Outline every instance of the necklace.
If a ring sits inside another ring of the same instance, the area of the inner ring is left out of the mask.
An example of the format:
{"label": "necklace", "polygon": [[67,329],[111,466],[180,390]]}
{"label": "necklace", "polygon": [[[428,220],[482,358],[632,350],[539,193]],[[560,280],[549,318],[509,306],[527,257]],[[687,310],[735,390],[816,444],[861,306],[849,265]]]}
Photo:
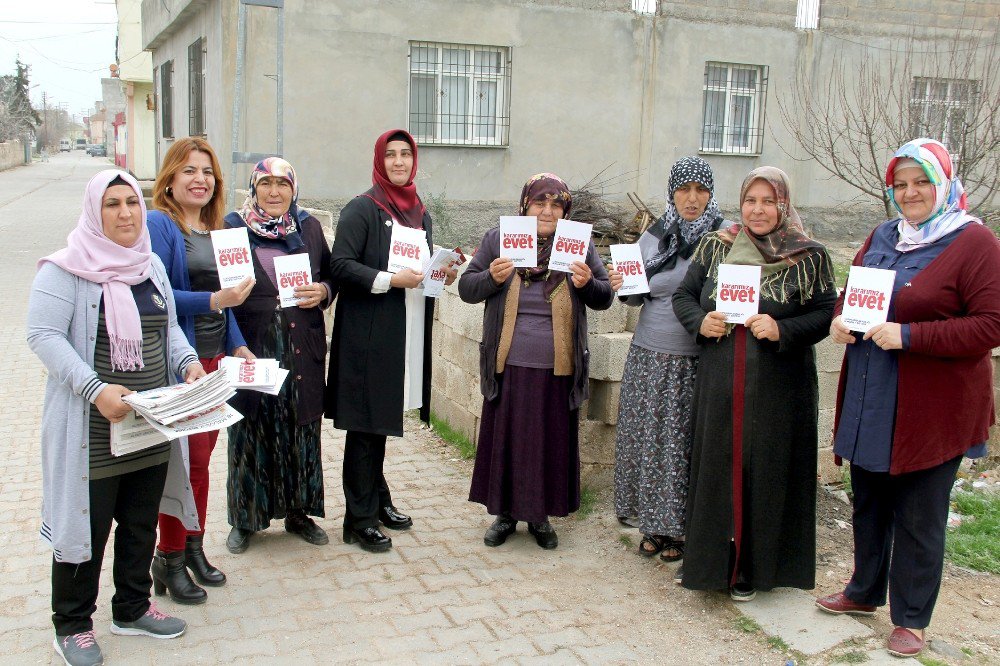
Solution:
{"label": "necklace", "polygon": [[193,227],[190,227],[192,232],[193,232],[198,235],[202,236],[206,236],[210,234],[210,231],[197,229]]}

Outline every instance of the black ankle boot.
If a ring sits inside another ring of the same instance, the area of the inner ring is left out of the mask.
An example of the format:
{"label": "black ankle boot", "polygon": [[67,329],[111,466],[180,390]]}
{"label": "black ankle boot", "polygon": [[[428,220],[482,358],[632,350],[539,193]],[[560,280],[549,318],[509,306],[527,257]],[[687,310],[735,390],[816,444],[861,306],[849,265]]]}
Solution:
{"label": "black ankle boot", "polygon": [[216,587],[226,584],[226,575],[208,562],[203,550],[203,535],[187,535],[186,540],[185,558],[186,564],[200,584]]}
{"label": "black ankle boot", "polygon": [[173,601],[182,604],[201,604],[207,600],[207,592],[192,581],[185,565],[185,555],[184,551],[173,553],[164,553],[156,549],[151,568],[155,595],[162,595],[167,591]]}

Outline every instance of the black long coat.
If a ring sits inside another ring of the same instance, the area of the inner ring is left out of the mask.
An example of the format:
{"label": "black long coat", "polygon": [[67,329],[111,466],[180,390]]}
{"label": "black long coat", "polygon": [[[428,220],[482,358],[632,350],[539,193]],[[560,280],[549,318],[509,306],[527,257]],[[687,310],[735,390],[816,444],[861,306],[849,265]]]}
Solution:
{"label": "black long coat", "polygon": [[[673,298],[673,309],[679,321],[695,338],[701,350],[694,395],[694,436],[687,516],[683,587],[708,590],[724,589],[730,584],[731,541],[734,537],[734,512],[742,504],[742,539],[739,570],[755,588],[765,590],[780,587],[814,588],[815,576],[815,509],[817,454],[818,390],[814,346],[828,334],[836,292],[815,290],[803,304],[797,288],[784,303],[761,297],[759,310],[777,320],[780,341],[758,340],[741,326],[719,341],[697,335],[705,315],[715,309],[716,267],[693,262]],[[733,498],[734,438],[734,397],[742,397],[742,497]],[[742,377],[734,376],[736,343],[742,339],[746,367]],[[808,259],[786,270],[801,273],[811,263]],[[805,284],[814,278],[802,273],[791,284]],[[720,243],[711,234],[702,243]]]}
{"label": "black long coat", "polygon": [[[334,420],[335,428],[391,436],[403,436],[403,393],[406,323],[405,290],[392,287],[384,294],[371,294],[371,288],[378,273],[387,268],[391,233],[391,217],[366,196],[358,196],[341,211],[333,246],[330,265],[333,282],[339,293],[330,348],[330,359],[325,398],[325,416]],[[427,298],[425,304],[422,404],[420,419],[429,421],[431,374],[431,338],[435,299]],[[430,215],[424,214],[423,223],[428,242],[432,248]]]}

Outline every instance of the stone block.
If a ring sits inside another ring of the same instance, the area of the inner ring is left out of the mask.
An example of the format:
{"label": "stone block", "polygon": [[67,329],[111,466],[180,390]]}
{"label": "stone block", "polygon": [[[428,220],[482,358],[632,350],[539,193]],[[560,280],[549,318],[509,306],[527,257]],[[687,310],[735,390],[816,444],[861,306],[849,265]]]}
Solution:
{"label": "stone block", "polygon": [[832,446],[823,446],[822,441],[818,451],[817,476],[822,484],[840,483],[843,479],[843,471],[846,467],[836,466]]}
{"label": "stone block", "polygon": [[832,407],[824,409],[820,408],[818,416],[817,436],[818,446],[821,447],[832,445],[833,435],[833,429],[835,413],[835,409]]}
{"label": "stone block", "polygon": [[478,420],[477,416],[469,412],[440,392],[432,393],[431,402],[431,410],[434,416],[447,422],[451,428],[467,437],[472,441],[476,442]]}
{"label": "stone block", "polygon": [[477,345],[482,339],[482,332],[483,304],[467,304],[456,297],[448,300],[447,306],[450,310],[447,322],[456,333],[473,340]]}
{"label": "stone block", "polygon": [[620,382],[623,374],[625,361],[632,337],[632,333],[607,333],[589,335],[590,365],[589,375],[591,379]]}
{"label": "stone block", "polygon": [[437,393],[444,393],[446,390],[446,381],[448,370],[448,366],[452,365],[449,361],[439,356],[433,356],[432,361],[431,376],[432,394]]}
{"label": "stone block", "polygon": [[839,372],[830,372],[818,371],[819,405],[820,409],[831,409],[835,407],[839,378]]}
{"label": "stone block", "polygon": [[626,306],[626,322],[625,331],[628,332],[634,333],[636,329],[641,311],[642,310],[641,306],[636,307]]}
{"label": "stone block", "polygon": [[590,398],[587,403],[587,418],[614,426],[618,421],[618,410],[621,382],[603,381],[591,379],[590,384]]}
{"label": "stone block", "polygon": [[592,464],[612,466],[614,462],[615,436],[616,428],[601,422],[587,419],[581,419],[579,426],[580,459],[582,464]]}
{"label": "stone block", "polygon": [[845,345],[835,343],[828,337],[815,346],[816,359],[818,371],[839,373],[844,355],[844,349]]}
{"label": "stone block", "polygon": [[628,308],[616,298],[609,309],[605,310],[599,310],[587,309],[587,316],[588,332],[591,334],[614,333],[621,333],[626,330],[627,310]]}

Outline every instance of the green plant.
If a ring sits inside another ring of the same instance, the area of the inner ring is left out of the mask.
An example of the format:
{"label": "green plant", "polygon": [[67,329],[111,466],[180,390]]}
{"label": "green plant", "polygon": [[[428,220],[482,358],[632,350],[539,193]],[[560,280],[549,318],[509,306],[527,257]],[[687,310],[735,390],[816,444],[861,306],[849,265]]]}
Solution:
{"label": "green plant", "polygon": [[447,421],[431,413],[430,418],[431,425],[435,433],[443,440],[456,448],[461,458],[468,460],[475,456],[476,447],[466,436],[452,428]]}
{"label": "green plant", "polygon": [[576,520],[584,520],[592,514],[595,508],[597,499],[597,492],[592,488],[588,486],[583,486],[581,490],[580,506],[575,514]]}
{"label": "green plant", "polygon": [[989,495],[979,492],[958,491],[954,494],[953,501],[956,511],[965,517],[961,524],[947,533],[946,552],[952,563],[979,571],[1000,574],[1000,495],[994,494]]}
{"label": "green plant", "polygon": [[627,534],[623,534],[619,536],[619,542],[624,546],[630,550],[633,546],[633,541],[631,537]]}
{"label": "green plant", "polygon": [[853,500],[853,491],[849,465],[844,465],[841,472],[842,477],[843,489],[845,491],[849,498]]}
{"label": "green plant", "polygon": [[922,654],[916,657],[917,661],[925,666],[948,666],[947,662]]}
{"label": "green plant", "polygon": [[446,192],[443,191],[439,194],[429,193],[420,195],[433,222],[435,240],[439,245],[451,239],[454,224],[454,220],[448,206]]}
{"label": "green plant", "polygon": [[777,636],[768,636],[766,641],[769,647],[776,650],[783,652],[789,652],[789,646],[784,640]]}
{"label": "green plant", "polygon": [[868,657],[863,651],[851,651],[836,656],[832,659],[832,663],[837,663],[856,664],[868,662]]}
{"label": "green plant", "polygon": [[747,633],[754,633],[758,632],[762,629],[757,622],[747,616],[741,615],[735,619],[734,624],[737,629]]}
{"label": "green plant", "polygon": [[834,261],[834,265],[835,283],[838,288],[843,287],[846,283],[848,277],[851,264],[850,262]]}

